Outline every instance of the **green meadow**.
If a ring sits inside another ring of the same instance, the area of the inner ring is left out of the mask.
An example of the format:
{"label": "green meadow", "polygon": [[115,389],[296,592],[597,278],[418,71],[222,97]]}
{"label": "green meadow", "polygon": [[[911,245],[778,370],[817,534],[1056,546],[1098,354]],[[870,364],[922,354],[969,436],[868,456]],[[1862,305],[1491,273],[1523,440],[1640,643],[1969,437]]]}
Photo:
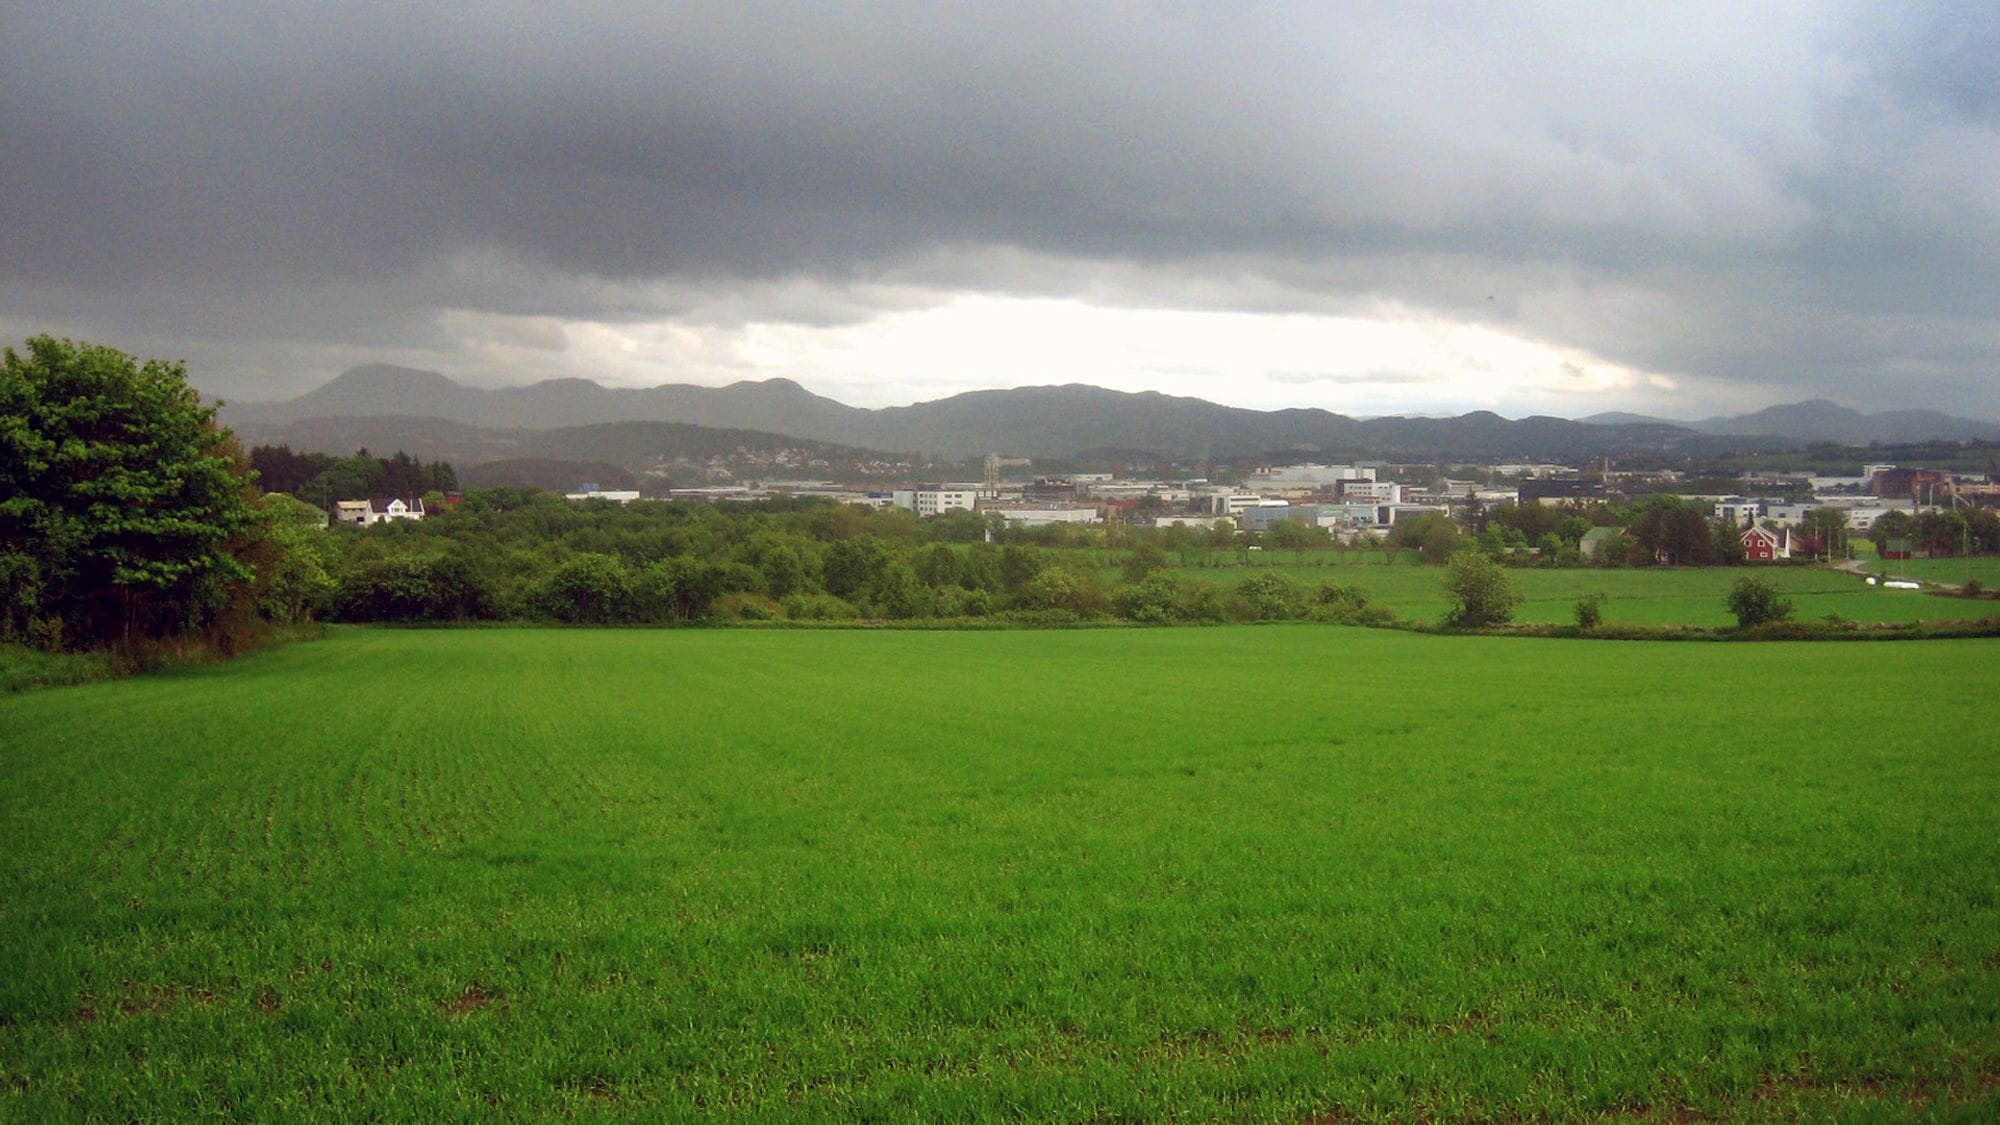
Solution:
{"label": "green meadow", "polygon": [[0,697],[0,1111],[8,1120],[239,1118],[1229,1119],[1954,1117],[1990,1121],[2000,1110],[2000,721],[1995,642],[1660,644],[1438,636],[1314,626],[972,632],[357,628],[210,668]]}
{"label": "green meadow", "polygon": [[1972,580],[1980,581],[1988,590],[2000,588],[2000,556],[1976,556],[1972,557],[1896,560],[1868,559],[1866,565],[1869,572],[1938,583],[1962,584]]}
{"label": "green meadow", "polygon": [[[2000,619],[2000,602],[1943,598],[1920,592],[1867,586],[1863,576],[1817,567],[1751,567],[1597,569],[1507,569],[1506,574],[1522,600],[1513,618],[1524,623],[1565,624],[1573,622],[1573,606],[1583,594],[1603,593],[1603,617],[1610,624],[1724,627],[1736,624],[1724,601],[1732,584],[1749,575],[1769,580],[1793,602],[1795,619],[1820,622],[1832,614],[1859,624]],[[1343,562],[1330,552],[1321,564],[1295,562],[1292,552],[1275,552],[1251,565],[1191,567],[1179,572],[1205,581],[1232,584],[1263,570],[1284,573],[1307,591],[1328,580],[1366,590],[1372,601],[1412,620],[1437,621],[1449,607],[1443,589],[1444,569],[1403,560]],[[1934,581],[1964,581],[1966,560],[1920,560],[1910,574]],[[1991,574],[2000,560],[1976,559]]]}

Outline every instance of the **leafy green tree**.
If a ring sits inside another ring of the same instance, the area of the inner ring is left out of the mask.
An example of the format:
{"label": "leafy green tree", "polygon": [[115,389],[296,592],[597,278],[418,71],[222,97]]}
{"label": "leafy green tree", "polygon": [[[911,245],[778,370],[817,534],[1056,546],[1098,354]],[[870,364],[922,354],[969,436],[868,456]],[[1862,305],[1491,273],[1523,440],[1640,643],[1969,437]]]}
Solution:
{"label": "leafy green tree", "polygon": [[[926,549],[920,550],[915,561],[916,573],[923,583],[933,588],[960,584],[964,571],[959,552],[939,541]],[[948,513],[954,515],[961,513]]]}
{"label": "leafy green tree", "polygon": [[334,538],[327,530],[327,514],[314,506],[283,493],[272,492],[263,497],[263,549],[247,553],[256,570],[254,589],[258,611],[271,620],[294,624],[307,621],[330,606],[338,585],[331,575],[339,557]]}
{"label": "leafy green tree", "polygon": [[1254,620],[1288,620],[1298,617],[1301,611],[1301,598],[1296,583],[1282,573],[1267,571],[1244,579],[1237,584],[1235,591],[1243,606],[1248,617]]}
{"label": "leafy green tree", "polygon": [[566,561],[545,577],[533,600],[540,611],[559,621],[575,623],[606,624],[632,620],[635,608],[632,582],[623,563],[616,556],[585,552]]}
{"label": "leafy green tree", "polygon": [[894,556],[891,547],[881,539],[868,535],[859,535],[834,542],[824,556],[824,588],[838,597],[851,601],[870,593]]}
{"label": "leafy green tree", "polygon": [[913,619],[931,616],[935,612],[937,601],[932,587],[923,580],[912,565],[902,560],[895,560],[889,564],[875,582],[873,590],[873,604],[882,617],[897,620]]}
{"label": "leafy green tree", "polygon": [[340,615],[344,620],[398,622],[467,620],[494,616],[492,589],[460,554],[429,556],[393,556],[354,567],[342,576],[336,598]]}
{"label": "leafy green tree", "polygon": [[1970,525],[1964,514],[1958,510],[1925,511],[1916,517],[1914,536],[1918,547],[1932,557],[1958,556],[1970,546]]}
{"label": "leafy green tree", "polygon": [[961,561],[960,584],[970,591],[982,591],[990,594],[1002,591],[1004,587],[1001,575],[1001,549],[988,544],[981,543],[971,546]]}
{"label": "leafy green tree", "polygon": [[1712,565],[1723,560],[1717,549],[1717,534],[1707,518],[1678,495],[1664,494],[1649,499],[1639,510],[1630,526],[1631,535],[1637,539],[1649,559],[1660,560],[1670,565],[1698,566]]}
{"label": "leafy green tree", "polygon": [[1238,538],[1235,522],[1232,518],[1218,517],[1211,522],[1206,529],[1204,543],[1210,550],[1234,548]]}
{"label": "leafy green tree", "polygon": [[326,454],[307,452],[294,452],[287,444],[274,446],[253,446],[247,454],[251,467],[257,474],[259,485],[269,492],[298,494],[338,459]]}
{"label": "leafy green tree", "polygon": [[335,501],[361,499],[388,494],[386,468],[384,462],[362,450],[352,456],[335,461],[302,488],[299,493],[313,502],[331,503]]}
{"label": "leafy green tree", "polygon": [[1868,536],[1880,552],[1888,551],[1891,542],[1914,539],[1916,531],[1916,520],[1907,512],[1897,509],[1893,509],[1884,513],[1874,521]]}
{"label": "leafy green tree", "polygon": [[1627,534],[1621,532],[1597,543],[1594,552],[1588,559],[1591,565],[1604,568],[1616,568],[1634,565],[1635,557],[1643,551],[1637,541]]}
{"label": "leafy green tree", "polygon": [[1742,565],[1746,558],[1741,537],[1743,530],[1727,519],[1718,519],[1712,523],[1713,563],[1724,565]]}
{"label": "leafy green tree", "polygon": [[1050,566],[1044,568],[1024,584],[1015,599],[1018,607],[1029,611],[1050,612],[1082,618],[1094,616],[1105,608],[1107,602],[1101,582],[1093,569],[1067,566]]}
{"label": "leafy green tree", "polygon": [[1118,616],[1137,622],[1153,624],[1163,624],[1175,620],[1174,608],[1178,590],[1178,576],[1169,571],[1159,569],[1120,590],[1113,599],[1113,609]]}
{"label": "leafy green tree", "polygon": [[1274,549],[1286,549],[1294,551],[1295,561],[1303,563],[1305,551],[1314,550],[1323,550],[1331,546],[1331,537],[1326,529],[1305,520],[1282,520],[1271,525],[1266,534],[1266,542]]}
{"label": "leafy green tree", "polygon": [[999,575],[1003,589],[1011,593],[1018,593],[1045,568],[1046,561],[1038,550],[1031,546],[1008,544],[1001,549],[999,561]]}
{"label": "leafy green tree", "polygon": [[739,554],[741,561],[756,568],[763,576],[765,587],[772,598],[781,600],[796,592],[812,592],[819,588],[823,569],[816,543],[801,536],[775,531],[759,531],[742,544]]}
{"label": "leafy green tree", "polygon": [[1192,562],[1201,550],[1203,535],[1201,531],[1184,523],[1175,523],[1156,530],[1154,540],[1166,551],[1177,556],[1184,566]]}
{"label": "leafy green tree", "polygon": [[1316,607],[1334,607],[1350,611],[1358,611],[1367,607],[1369,599],[1367,593],[1359,587],[1347,585],[1331,579],[1321,582],[1311,597],[1311,604]]}
{"label": "leafy green tree", "polygon": [[1971,550],[1984,553],[2000,552],[2000,513],[1989,508],[1962,512],[1969,526]]}
{"label": "leafy green tree", "polygon": [[634,577],[635,616],[647,621],[694,620],[706,616],[715,602],[732,593],[762,593],[761,575],[754,568],[735,562],[714,562],[691,556],[677,556],[646,566]]}
{"label": "leafy green tree", "polygon": [[1120,616],[1137,622],[1161,624],[1168,623],[1221,622],[1227,619],[1227,611],[1219,591],[1214,584],[1191,579],[1169,570],[1159,570],[1149,574],[1139,582],[1121,589],[1114,600],[1114,611]]}
{"label": "leafy green tree", "polygon": [[1806,529],[1815,541],[1822,556],[1828,558],[1844,558],[1849,556],[1846,539],[1850,520],[1847,510],[1828,506],[1820,506],[1808,513],[1805,522]]}
{"label": "leafy green tree", "polygon": [[1389,532],[1388,546],[1400,548],[1414,548],[1421,553],[1425,561],[1434,564],[1443,564],[1457,548],[1462,537],[1456,524],[1450,517],[1442,513],[1428,513],[1399,521]]}
{"label": "leafy green tree", "polygon": [[1745,577],[1735,582],[1726,598],[1726,605],[1742,628],[1785,620],[1792,614],[1794,607],[1790,601],[1782,597],[1777,588],[1766,580],[1754,577]]}
{"label": "leafy green tree", "polygon": [[1509,622],[1519,599],[1505,570],[1483,553],[1475,550],[1461,550],[1450,558],[1444,584],[1451,604],[1444,618],[1445,625],[1458,628],[1477,628]]}
{"label": "leafy green tree", "polygon": [[1603,616],[1602,609],[1605,599],[1603,593],[1593,592],[1582,595],[1574,604],[1573,609],[1575,622],[1580,629],[1588,630],[1598,628],[1602,623]]}
{"label": "leafy green tree", "polygon": [[88,642],[180,632],[215,620],[235,593],[247,593],[251,570],[237,555],[257,522],[247,468],[228,433],[214,425],[215,407],[202,404],[179,363],[139,362],[117,349],[40,336],[27,340],[25,355],[7,347],[0,355],[0,564],[2,632],[22,632],[37,618],[58,634]]}
{"label": "leafy green tree", "polygon": [[1166,568],[1171,565],[1165,550],[1156,542],[1149,538],[1138,543],[1124,561],[1121,568],[1124,580],[1129,583],[1137,583],[1156,571]]}
{"label": "leafy green tree", "polygon": [[988,533],[988,522],[984,513],[962,509],[949,512],[925,521],[922,526],[924,540],[937,543],[968,543],[982,541]]}

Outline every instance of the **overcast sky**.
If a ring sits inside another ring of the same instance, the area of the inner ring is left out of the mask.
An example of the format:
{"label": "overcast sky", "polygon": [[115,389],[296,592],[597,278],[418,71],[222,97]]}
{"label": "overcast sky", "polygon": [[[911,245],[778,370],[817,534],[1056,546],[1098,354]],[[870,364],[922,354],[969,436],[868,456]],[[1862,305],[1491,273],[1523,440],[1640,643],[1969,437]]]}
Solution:
{"label": "overcast sky", "polygon": [[362,362],[400,362],[489,387],[576,375],[623,386],[786,377],[856,406],[896,405],[983,387],[1079,382],[1260,407],[1314,405],[1351,414],[1493,411],[1577,416],[1620,408],[1686,419],[1821,396],[1869,411],[1913,406],[2000,417],[2000,5],[1956,3],[1252,3],[522,3],[0,2],[0,341],[48,331],[189,362],[197,386],[231,398],[288,398]]}

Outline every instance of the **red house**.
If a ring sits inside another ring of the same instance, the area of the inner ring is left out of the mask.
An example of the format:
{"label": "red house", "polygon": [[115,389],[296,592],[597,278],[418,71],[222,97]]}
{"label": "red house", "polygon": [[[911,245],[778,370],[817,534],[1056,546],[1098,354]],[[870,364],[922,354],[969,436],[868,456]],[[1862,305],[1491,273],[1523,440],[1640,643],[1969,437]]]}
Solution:
{"label": "red house", "polygon": [[1773,561],[1791,557],[1792,537],[1788,529],[1775,529],[1760,527],[1750,527],[1741,532],[1740,540],[1746,561]]}

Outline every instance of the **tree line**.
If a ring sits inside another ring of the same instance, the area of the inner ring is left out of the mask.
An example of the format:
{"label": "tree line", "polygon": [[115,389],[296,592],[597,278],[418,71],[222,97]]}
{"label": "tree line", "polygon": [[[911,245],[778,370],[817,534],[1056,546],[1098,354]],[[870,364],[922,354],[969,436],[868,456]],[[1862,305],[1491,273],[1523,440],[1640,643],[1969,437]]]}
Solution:
{"label": "tree line", "polygon": [[248,454],[249,464],[263,490],[288,494],[327,509],[336,501],[385,497],[440,499],[460,486],[452,466],[442,461],[425,463],[399,451],[388,457],[371,456],[365,448],[346,458],[322,453],[293,451],[287,444],[253,447]]}
{"label": "tree line", "polygon": [[1305,618],[1348,619],[1368,608],[1358,592],[1309,590],[1280,573],[1261,573],[1229,586],[1177,573],[1158,544],[1147,542],[1118,556],[1027,542],[989,541],[985,518],[966,512],[923,520],[900,508],[869,509],[822,500],[774,500],[735,505],[642,501],[623,506],[595,500],[578,503],[528,489],[469,490],[463,502],[424,520],[331,530],[315,543],[325,580],[314,606],[327,618],[349,621],[521,619],[591,624],[623,624],[782,619],[800,621],[998,618],[1030,624],[1055,624],[1105,617],[1160,623]]}

